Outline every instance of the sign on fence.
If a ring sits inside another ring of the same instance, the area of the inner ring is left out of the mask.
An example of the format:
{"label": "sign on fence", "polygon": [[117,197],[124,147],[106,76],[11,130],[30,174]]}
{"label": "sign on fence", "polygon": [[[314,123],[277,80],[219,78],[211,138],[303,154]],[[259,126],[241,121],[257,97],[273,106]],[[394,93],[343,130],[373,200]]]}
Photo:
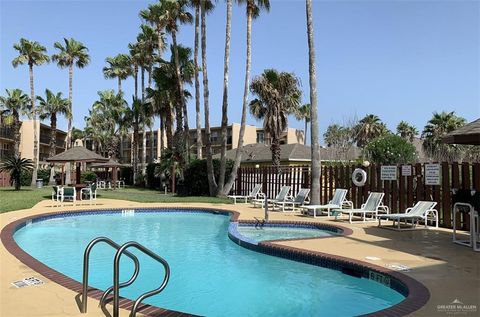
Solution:
{"label": "sign on fence", "polygon": [[426,164],[424,165],[425,169],[425,185],[440,185],[440,164]]}
{"label": "sign on fence", "polygon": [[402,165],[402,176],[411,176],[412,174],[412,166],[410,165]]}
{"label": "sign on fence", "polygon": [[381,166],[381,180],[393,180],[391,181],[397,180],[397,166]]}

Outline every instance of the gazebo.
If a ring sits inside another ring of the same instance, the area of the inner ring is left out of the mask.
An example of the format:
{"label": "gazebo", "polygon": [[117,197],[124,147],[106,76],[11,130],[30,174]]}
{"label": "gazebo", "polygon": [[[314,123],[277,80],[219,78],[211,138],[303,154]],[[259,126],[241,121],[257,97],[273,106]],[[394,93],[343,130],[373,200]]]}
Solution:
{"label": "gazebo", "polygon": [[[78,185],[81,183],[80,178],[80,162],[95,163],[106,162],[110,160],[94,152],[89,150],[82,146],[76,146],[66,151],[54,156],[50,157],[46,159],[47,162],[56,163],[65,163],[76,162],[76,184]],[[64,181],[63,178],[63,165],[62,168],[62,177],[61,181],[63,186]]]}
{"label": "gazebo", "polygon": [[117,182],[117,174],[118,168],[122,167],[123,165],[120,163],[112,159],[108,160],[110,161],[100,163],[96,163],[91,165],[92,168],[104,168],[108,171],[109,168],[112,168],[112,178],[113,186],[115,189]]}
{"label": "gazebo", "polygon": [[449,144],[461,144],[476,145],[480,145],[480,118],[454,131],[449,133],[443,137],[442,142]]}

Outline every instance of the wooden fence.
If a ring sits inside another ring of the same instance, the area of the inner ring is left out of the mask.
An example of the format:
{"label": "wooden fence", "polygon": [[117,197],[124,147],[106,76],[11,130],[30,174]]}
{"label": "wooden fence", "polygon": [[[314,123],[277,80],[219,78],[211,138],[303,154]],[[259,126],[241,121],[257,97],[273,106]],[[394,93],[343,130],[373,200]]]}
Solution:
{"label": "wooden fence", "polygon": [[[411,176],[402,176],[401,165],[397,166],[397,179],[393,181],[381,180],[381,166],[373,164],[368,167],[362,167],[367,173],[367,181],[363,187],[358,187],[353,184],[351,177],[354,169],[361,166],[332,165],[322,166],[322,178],[320,184],[320,195],[322,204],[326,204],[332,197],[335,188],[344,188],[349,190],[347,198],[354,202],[354,207],[359,207],[366,199],[370,191],[385,192],[384,204],[388,206],[393,213],[402,212],[408,207],[413,206],[418,200],[436,200],[440,226],[450,228],[452,227],[452,189],[468,189],[480,191],[480,163],[445,163],[440,164],[441,170],[441,184],[436,186],[425,185],[424,176],[424,165],[419,163],[412,166]],[[282,166],[277,174],[274,168],[269,166],[257,168],[251,167],[239,168],[234,190],[236,195],[244,195],[249,193],[256,184],[261,183],[263,191],[269,197],[275,197],[281,186],[288,185],[292,187],[291,192],[295,194],[301,188],[310,188],[310,166]],[[457,221],[457,226],[466,229],[470,227],[469,218],[462,215]]]}

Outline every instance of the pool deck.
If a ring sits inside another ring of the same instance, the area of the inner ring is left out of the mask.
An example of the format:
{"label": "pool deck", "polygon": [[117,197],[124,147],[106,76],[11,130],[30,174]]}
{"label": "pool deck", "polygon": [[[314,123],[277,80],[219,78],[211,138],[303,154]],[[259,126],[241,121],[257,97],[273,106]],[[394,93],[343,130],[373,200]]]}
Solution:
{"label": "pool deck", "polygon": [[[313,218],[291,213],[270,212],[270,220],[308,221],[323,222],[340,225],[352,229],[353,233],[348,236],[320,239],[311,239],[280,242],[276,243],[291,247],[346,257],[384,267],[406,266],[411,269],[403,273],[423,283],[430,291],[430,298],[427,304],[409,316],[446,316],[456,314],[463,316],[480,316],[480,253],[469,248],[453,244],[451,230],[442,229],[434,230],[420,230],[399,232],[377,228],[376,223],[366,223],[350,224],[346,221],[329,220],[325,217]],[[25,265],[7,251],[2,243],[0,249],[0,317],[22,316],[105,316],[97,306],[98,301],[89,298],[88,314],[81,314],[75,300],[76,293],[51,281]],[[51,207],[51,201],[43,201],[32,208],[0,214],[0,228],[14,221],[25,217],[44,213],[69,210],[82,210],[106,208],[169,207],[179,207],[179,204],[158,204],[102,199],[98,199],[94,205],[78,205],[66,204],[62,207]],[[239,220],[263,218],[263,210],[243,204],[232,205],[219,204],[184,203],[181,207],[200,207],[227,210],[234,210],[240,213]],[[44,281],[44,285],[15,288],[11,283],[28,277],[37,277]],[[460,312],[462,304],[457,304],[448,314],[445,310],[445,305],[451,305],[454,300],[460,301],[467,311]],[[121,316],[128,316],[129,311],[121,310]],[[345,304],[354,305],[354,302]]]}

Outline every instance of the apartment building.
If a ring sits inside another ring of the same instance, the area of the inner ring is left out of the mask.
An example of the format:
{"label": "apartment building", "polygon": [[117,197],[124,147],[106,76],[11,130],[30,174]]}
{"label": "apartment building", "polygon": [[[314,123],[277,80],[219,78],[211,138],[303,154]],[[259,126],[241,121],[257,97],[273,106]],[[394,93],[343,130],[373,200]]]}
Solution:
{"label": "apartment building", "polygon": [[[256,127],[248,124],[245,129],[244,140],[244,145],[257,143],[269,145],[270,141],[263,128]],[[146,152],[147,162],[150,161],[153,146],[153,159],[161,157],[161,150],[159,145],[159,141],[162,136],[158,128],[154,133],[153,142],[149,130],[146,135]],[[287,144],[304,143],[304,131],[292,128],[288,128],[282,135],[280,144]],[[237,148],[240,129],[240,123],[233,123],[227,127],[227,150],[229,150]],[[133,137],[133,133],[126,138],[122,139],[120,147],[121,163],[131,163]],[[212,151],[214,155],[221,152],[221,127],[211,127],[211,133]],[[197,150],[197,133],[196,129],[190,129],[189,133],[190,153],[195,154]],[[142,144],[143,132],[139,132],[139,160],[141,160],[143,154],[142,149]],[[202,129],[202,133],[203,151],[205,151],[206,136],[205,135],[205,129]],[[166,136],[163,134],[164,143],[166,147]]]}
{"label": "apartment building", "polygon": [[[51,130],[50,126],[44,124],[39,121],[27,120],[21,123],[20,136],[20,144],[19,146],[20,156],[24,158],[33,159],[34,155],[33,154],[34,132],[33,130],[35,121],[37,127],[37,137],[39,149],[39,160],[40,164],[47,164],[45,159],[49,157],[50,145]],[[2,123],[0,126],[0,159],[14,154],[14,143],[13,130],[11,126]],[[65,150],[65,141],[67,133],[57,129],[56,140],[57,146],[56,151],[57,155]]]}

